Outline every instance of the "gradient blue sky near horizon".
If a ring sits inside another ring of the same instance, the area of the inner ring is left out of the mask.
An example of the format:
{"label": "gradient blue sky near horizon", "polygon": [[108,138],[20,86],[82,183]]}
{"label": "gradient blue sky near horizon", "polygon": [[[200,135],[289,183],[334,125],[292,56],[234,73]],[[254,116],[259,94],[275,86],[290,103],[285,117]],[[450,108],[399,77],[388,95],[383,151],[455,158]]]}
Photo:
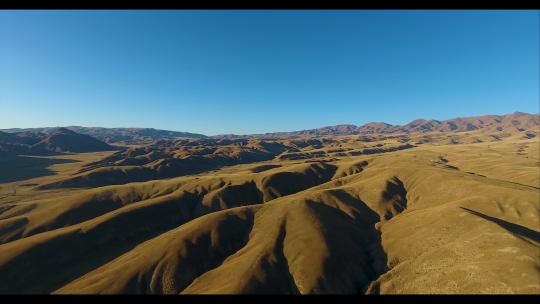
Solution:
{"label": "gradient blue sky near horizon", "polygon": [[300,130],[338,124],[361,124],[373,121],[402,124],[417,118],[438,119],[489,114],[504,114],[518,111],[539,113],[539,11],[308,11],[0,11],[0,128],[61,126],[146,127],[208,134],[242,134]]}

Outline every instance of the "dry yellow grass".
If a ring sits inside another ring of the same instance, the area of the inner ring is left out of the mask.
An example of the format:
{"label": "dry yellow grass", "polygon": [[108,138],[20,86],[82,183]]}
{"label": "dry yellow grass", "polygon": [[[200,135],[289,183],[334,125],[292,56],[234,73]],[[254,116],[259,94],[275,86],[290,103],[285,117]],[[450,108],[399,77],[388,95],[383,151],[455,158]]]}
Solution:
{"label": "dry yellow grass", "polygon": [[[215,171],[167,179],[90,188],[40,190],[28,186],[15,198],[8,196],[0,199],[0,293],[395,293],[540,293],[540,162],[539,140],[509,136],[499,140],[479,142],[466,139],[489,136],[477,131],[455,135],[463,144],[448,144],[446,134],[433,134],[432,141],[409,149],[385,153],[353,153],[357,151],[403,145],[395,138],[360,143],[355,136],[341,137],[333,142],[300,146],[269,160],[220,168]],[[79,155],[81,162],[53,165],[58,174],[17,183],[46,184],[67,178],[87,163],[106,154]],[[2,184],[2,190],[9,190],[12,184]],[[429,135],[417,135],[411,142]],[[301,157],[282,157],[291,154]]]}

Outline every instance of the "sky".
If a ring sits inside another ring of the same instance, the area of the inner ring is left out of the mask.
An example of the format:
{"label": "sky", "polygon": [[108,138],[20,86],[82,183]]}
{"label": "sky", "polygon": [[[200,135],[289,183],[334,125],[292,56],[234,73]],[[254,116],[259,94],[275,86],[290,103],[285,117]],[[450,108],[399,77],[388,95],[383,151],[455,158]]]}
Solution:
{"label": "sky", "polygon": [[246,134],[300,130],[339,124],[362,124],[374,121],[403,124],[418,118],[443,120],[458,117],[492,114],[506,114],[516,111],[539,113],[539,35],[539,11],[470,10],[472,11],[323,11],[319,10],[235,11],[179,11],[12,11],[2,10],[0,14],[0,128],[52,127],[57,126],[145,127],[207,134]]}

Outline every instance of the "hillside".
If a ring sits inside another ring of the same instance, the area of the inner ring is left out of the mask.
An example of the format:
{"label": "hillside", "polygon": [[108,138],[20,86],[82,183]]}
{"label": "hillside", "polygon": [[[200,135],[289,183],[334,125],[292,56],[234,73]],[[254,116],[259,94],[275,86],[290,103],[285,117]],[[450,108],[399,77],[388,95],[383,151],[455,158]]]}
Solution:
{"label": "hillside", "polygon": [[[172,140],[178,138],[205,138],[206,136],[199,134],[155,129],[151,128],[113,128],[91,127],[69,126],[64,128],[80,134],[87,135],[109,144],[125,144],[130,145],[145,144],[149,144],[159,140]],[[26,129],[16,128],[11,129],[6,129],[1,131],[8,132],[47,133],[55,132],[58,128],[30,128]]]}
{"label": "hillside", "polygon": [[[458,129],[443,131],[450,123],[418,121],[409,124],[409,131],[385,133],[386,123],[373,123],[364,128],[377,132],[348,135],[305,135],[274,138],[182,138],[114,151],[67,154],[39,157],[51,161],[48,174],[0,182],[0,293],[61,294],[464,294],[492,293],[499,294],[540,294],[540,144],[536,120],[520,114],[512,114],[504,117],[465,118]],[[71,131],[59,130],[58,135],[70,137]],[[12,135],[0,134],[1,138],[13,141]],[[476,129],[465,127],[469,124],[485,125]],[[59,142],[49,140],[50,145],[59,146]],[[347,125],[333,130],[348,130]]]}
{"label": "hillside", "polygon": [[88,135],[79,134],[65,128],[59,128],[47,133],[37,133],[26,131],[12,133],[0,132],[0,151],[13,155],[23,154],[32,155],[41,155],[53,153],[61,153],[66,152],[79,153],[117,150],[118,148],[109,145]]}
{"label": "hillside", "polygon": [[[201,173],[227,166],[271,160],[293,160],[331,158],[385,153],[413,148],[418,145],[429,144],[437,145],[499,141],[505,138],[533,138],[538,136],[538,116],[527,115],[519,115],[522,120],[515,120],[512,115],[489,122],[483,117],[485,127],[466,131],[449,131],[373,133],[354,135],[299,135],[266,137],[226,138],[219,137],[196,139],[191,138],[171,140],[163,140],[141,147],[130,147],[98,162],[89,164],[69,178],[40,186],[43,189],[74,187],[92,187],[174,177]],[[375,123],[370,125],[369,129],[382,128],[385,124]],[[409,124],[408,131],[413,129],[421,123],[417,121]],[[481,120],[477,118],[460,119],[467,122]],[[511,121],[522,121],[517,123]]]}
{"label": "hillside", "polygon": [[102,151],[107,151],[114,150],[115,148],[99,140],[87,135],[80,134],[65,128],[60,128],[48,134],[40,141],[32,146],[33,148],[56,152],[71,152],[78,153]]}
{"label": "hillside", "polygon": [[44,193],[39,198],[6,205],[1,215],[0,276],[0,292],[33,293],[374,293],[540,293],[538,245],[540,241],[538,229],[540,188],[537,171],[532,165],[538,163],[538,141],[522,140],[446,146],[429,146],[391,153],[313,162],[264,162],[265,168],[258,164],[230,167],[212,174],[67,192],[62,196],[55,192],[53,201]]}

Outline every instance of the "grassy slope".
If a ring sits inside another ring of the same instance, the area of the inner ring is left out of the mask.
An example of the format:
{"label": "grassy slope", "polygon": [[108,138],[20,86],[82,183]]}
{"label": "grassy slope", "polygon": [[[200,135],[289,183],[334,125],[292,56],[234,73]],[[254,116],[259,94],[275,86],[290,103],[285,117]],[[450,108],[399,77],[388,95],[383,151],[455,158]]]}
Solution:
{"label": "grassy slope", "polygon": [[[0,283],[0,292],[35,293],[418,293],[540,293],[539,219],[540,183],[538,140],[507,139],[501,141],[458,145],[423,145],[413,149],[382,154],[351,156],[330,155],[327,162],[305,163],[305,159],[288,161],[278,160],[228,167],[214,172],[163,180],[87,189],[25,190],[16,201],[7,197],[0,200]],[[62,164],[67,170],[56,179],[64,178],[77,164]],[[54,177],[43,177],[32,180],[37,183],[49,183]]]}

